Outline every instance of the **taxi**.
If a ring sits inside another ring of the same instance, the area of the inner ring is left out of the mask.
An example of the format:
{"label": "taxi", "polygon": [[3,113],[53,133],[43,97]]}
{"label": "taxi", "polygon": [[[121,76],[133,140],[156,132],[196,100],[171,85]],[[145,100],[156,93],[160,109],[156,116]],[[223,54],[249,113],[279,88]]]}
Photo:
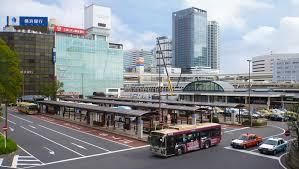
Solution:
{"label": "taxi", "polygon": [[271,154],[275,155],[280,152],[285,152],[287,148],[287,141],[283,140],[285,139],[280,138],[272,137],[274,138],[270,138],[265,141],[262,145],[260,145],[258,149],[260,153],[265,154]]}
{"label": "taxi", "polygon": [[248,134],[242,134],[242,135],[238,137],[240,138],[234,139],[232,140],[231,145],[234,148],[241,148],[245,149],[251,147],[257,146],[261,144],[262,142],[262,137],[255,135],[257,134],[252,134],[246,133]]}

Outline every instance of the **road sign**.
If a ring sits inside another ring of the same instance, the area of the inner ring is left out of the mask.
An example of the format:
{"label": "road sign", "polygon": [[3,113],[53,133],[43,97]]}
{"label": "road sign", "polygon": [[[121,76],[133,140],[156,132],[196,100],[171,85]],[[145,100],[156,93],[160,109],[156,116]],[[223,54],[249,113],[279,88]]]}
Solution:
{"label": "road sign", "polygon": [[8,129],[7,126],[3,126],[3,130],[6,131]]}

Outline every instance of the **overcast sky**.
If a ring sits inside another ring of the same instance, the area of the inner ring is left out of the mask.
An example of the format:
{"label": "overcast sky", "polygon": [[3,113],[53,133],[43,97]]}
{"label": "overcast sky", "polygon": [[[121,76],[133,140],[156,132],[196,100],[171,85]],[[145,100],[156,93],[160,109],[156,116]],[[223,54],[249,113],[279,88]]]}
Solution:
{"label": "overcast sky", "polygon": [[[299,0],[93,0],[93,1],[108,7],[112,8],[112,31],[111,40],[115,42],[123,43],[126,49],[136,48],[151,49],[154,47],[155,37],[165,35],[171,37],[172,25],[171,17],[173,12],[179,10],[192,6],[207,10],[209,20],[215,20],[219,22],[221,26],[221,73],[240,73],[248,71],[246,60],[257,55],[269,54],[271,50],[273,53],[292,52],[299,53]],[[64,26],[83,27],[84,8],[84,4],[92,2],[92,0],[0,0],[0,14],[1,18],[8,16],[47,16],[50,18],[55,18]],[[1,26],[4,24],[4,19],[0,20]]]}

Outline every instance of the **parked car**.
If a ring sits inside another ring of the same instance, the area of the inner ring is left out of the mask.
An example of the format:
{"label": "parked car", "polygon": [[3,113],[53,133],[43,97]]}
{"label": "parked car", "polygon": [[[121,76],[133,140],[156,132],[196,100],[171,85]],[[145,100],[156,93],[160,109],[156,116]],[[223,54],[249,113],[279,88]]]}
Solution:
{"label": "parked car", "polygon": [[241,148],[245,149],[251,147],[253,147],[261,144],[259,143],[262,143],[262,137],[255,135],[257,134],[252,134],[246,133],[248,134],[243,134],[237,139],[233,139],[231,143],[231,146],[234,148]]}
{"label": "parked car", "polygon": [[287,141],[283,140],[285,139],[279,138],[271,138],[267,139],[262,145],[260,145],[258,149],[260,153],[267,154],[271,154],[276,155],[277,153],[286,151],[287,147]]}
{"label": "parked car", "polygon": [[280,114],[272,114],[269,116],[269,120],[276,121],[283,121],[281,122],[286,121],[287,121],[287,117],[284,116]]}

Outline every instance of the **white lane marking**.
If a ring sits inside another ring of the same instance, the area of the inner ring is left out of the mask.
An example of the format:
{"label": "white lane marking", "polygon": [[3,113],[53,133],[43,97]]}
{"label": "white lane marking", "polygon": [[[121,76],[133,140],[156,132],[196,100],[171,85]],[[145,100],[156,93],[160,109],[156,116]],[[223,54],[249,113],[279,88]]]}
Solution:
{"label": "white lane marking", "polygon": [[18,155],[16,155],[13,157],[13,161],[11,166],[12,168],[16,168],[17,167]]}
{"label": "white lane marking", "polygon": [[287,169],[287,167],[282,164],[281,159],[284,155],[288,154],[288,152],[287,152],[283,154],[279,157],[279,163],[281,166],[282,167],[285,169]]}
{"label": "white lane marking", "polygon": [[113,151],[103,153],[99,154],[95,154],[87,156],[74,158],[63,160],[52,162],[46,163],[41,166],[43,166],[53,164],[61,163],[71,161],[82,159],[88,158],[101,156],[109,154],[112,154],[120,152],[124,152],[132,150],[140,149],[144,148],[149,147],[149,145],[145,145],[145,146],[136,147],[125,149]]}
{"label": "white lane marking", "polygon": [[76,146],[82,149],[88,150],[86,148],[80,145],[73,143],[71,143],[71,144]]}
{"label": "white lane marking", "polygon": [[28,163],[18,163],[18,166],[29,166],[27,165],[32,166],[40,166],[42,164],[38,164]]}
{"label": "white lane marking", "polygon": [[0,166],[2,166],[3,160],[3,158],[0,158]]}
{"label": "white lane marking", "polygon": [[29,125],[29,127],[36,129],[37,128],[31,125]]}
{"label": "white lane marking", "polygon": [[8,114],[14,117],[22,120],[32,124],[33,122],[23,118],[10,114]]}
{"label": "white lane marking", "polygon": [[[9,122],[15,125],[16,125],[16,123],[10,120],[6,120]],[[4,120],[6,119],[4,117],[0,117],[1,118]]]}
{"label": "white lane marking", "polygon": [[73,139],[81,142],[92,146],[106,151],[110,151],[110,150],[103,148],[87,142],[76,138],[60,132],[50,128],[40,125],[39,126],[41,127],[57,133]]}
{"label": "white lane marking", "polygon": [[30,132],[44,139],[49,141],[62,147],[78,155],[82,157],[84,157],[84,155],[80,154],[80,153],[73,150],[65,146],[50,139],[35,132],[30,130],[30,129],[25,128],[25,127],[22,126],[20,127],[28,131],[29,132]]}
{"label": "white lane marking", "polygon": [[[31,156],[38,160],[43,164],[45,164],[43,162],[34,156],[26,150],[25,149],[18,145],[19,148],[26,153]],[[21,156],[24,157],[26,156]]]}
{"label": "white lane marking", "polygon": [[48,150],[49,154],[54,155],[55,155],[55,152],[52,150],[46,147],[43,147]]}
{"label": "white lane marking", "polygon": [[246,129],[251,128],[249,127],[242,127],[244,128],[240,128],[227,131],[224,131],[224,133],[228,133],[232,132]]}
{"label": "white lane marking", "polygon": [[106,138],[95,135],[85,132],[75,129],[69,127],[54,123],[55,122],[51,122],[47,120],[43,119],[45,121],[52,124],[66,128],[70,129],[71,130],[72,130],[85,134],[95,137],[108,141],[121,145],[128,147],[134,148],[132,146],[125,144],[114,141]]}
{"label": "white lane marking", "polygon": [[257,149],[249,150],[253,152],[258,150],[258,147]]}
{"label": "white lane marking", "polygon": [[[34,159],[22,159],[18,158],[18,163],[19,161],[28,162],[38,162],[39,163],[41,161]],[[19,166],[19,163],[18,164]]]}
{"label": "white lane marking", "polygon": [[267,155],[262,154],[250,151],[245,150],[235,149],[229,146],[223,148],[230,150],[244,153],[254,155],[263,157],[277,160],[279,159],[279,157]]}
{"label": "white lane marking", "polygon": [[278,134],[266,137],[262,138],[265,139],[267,139],[273,137],[279,136],[284,134],[285,133],[285,129],[282,128],[277,126],[269,125],[268,126],[282,130],[282,132]]}
{"label": "white lane marking", "polygon": [[9,128],[12,133],[14,130],[14,128],[10,127]]}

